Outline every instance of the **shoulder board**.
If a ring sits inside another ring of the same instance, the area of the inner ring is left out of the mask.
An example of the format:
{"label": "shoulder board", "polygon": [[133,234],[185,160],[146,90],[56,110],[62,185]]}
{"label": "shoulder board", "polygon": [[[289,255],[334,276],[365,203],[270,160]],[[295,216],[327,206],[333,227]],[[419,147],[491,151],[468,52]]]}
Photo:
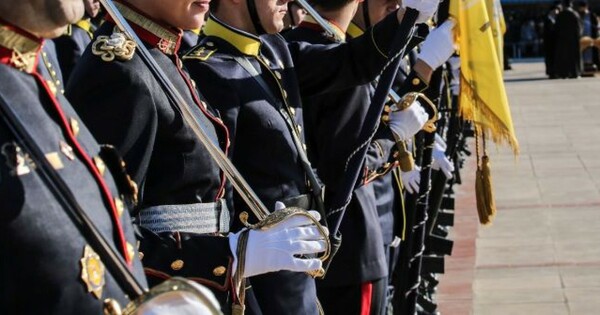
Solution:
{"label": "shoulder board", "polygon": [[193,49],[187,53],[181,58],[184,59],[194,59],[204,61],[208,60],[217,50],[216,48],[208,48],[204,46],[200,46]]}

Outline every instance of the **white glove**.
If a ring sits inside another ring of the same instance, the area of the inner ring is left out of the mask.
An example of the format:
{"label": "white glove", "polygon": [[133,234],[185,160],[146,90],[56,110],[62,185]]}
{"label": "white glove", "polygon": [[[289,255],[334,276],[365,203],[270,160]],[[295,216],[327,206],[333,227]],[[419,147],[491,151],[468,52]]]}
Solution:
{"label": "white glove", "polygon": [[407,140],[423,128],[429,117],[425,110],[417,100],[406,109],[402,111],[392,111],[389,116],[390,117],[389,126],[392,131],[398,136],[400,140]]}
{"label": "white glove", "polygon": [[437,133],[435,135],[435,145],[439,147],[442,151],[445,151],[447,148],[447,146],[443,138]]}
{"label": "white glove", "polygon": [[419,11],[419,15],[416,21],[417,24],[427,22],[433,15],[437,10],[438,6],[440,2],[439,0],[402,0],[402,8],[410,8],[415,9]]}
{"label": "white glove", "polygon": [[411,194],[414,194],[419,192],[419,188],[421,176],[420,172],[421,170],[422,169],[418,166],[414,166],[416,167],[412,170],[408,172],[402,172],[401,175],[402,182],[405,190]]}
{"label": "white glove", "polygon": [[416,58],[421,60],[434,70],[439,67],[451,57],[455,50],[452,30],[455,24],[453,20],[449,19],[433,30],[428,34],[425,40],[422,44],[420,52]]}
{"label": "white glove", "polygon": [[[322,262],[317,258],[299,258],[300,255],[311,255],[326,251],[326,243],[324,238],[310,219],[302,216],[295,216],[267,230],[249,230],[245,262],[244,276],[249,277],[266,273],[284,270],[299,272],[306,272],[321,268]],[[233,269],[236,270],[238,259],[236,255],[239,236],[241,232],[229,235],[229,242],[231,250],[234,255]],[[316,211],[308,211],[316,220],[320,220],[320,214]]]}
{"label": "white glove", "polygon": [[440,136],[440,139],[443,143],[444,148],[439,144],[436,136],[436,142],[433,149],[432,153],[433,161],[432,168],[435,170],[441,170],[448,180],[453,177],[452,175],[454,171],[454,166],[452,162],[446,157],[445,152],[445,148],[446,144]]}

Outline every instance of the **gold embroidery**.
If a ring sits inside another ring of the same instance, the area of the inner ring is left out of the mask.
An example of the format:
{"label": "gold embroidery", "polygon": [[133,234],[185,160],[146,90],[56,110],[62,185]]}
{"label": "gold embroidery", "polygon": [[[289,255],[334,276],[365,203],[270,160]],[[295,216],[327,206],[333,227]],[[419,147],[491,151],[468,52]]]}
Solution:
{"label": "gold embroidery", "polygon": [[102,262],[98,254],[87,244],[84,249],[84,253],[80,261],[82,269],[81,274],[81,278],[87,287],[87,291],[92,293],[97,299],[101,299],[103,288],[105,284],[105,267]]}
{"label": "gold embroidery", "polygon": [[137,46],[135,42],[129,39],[122,33],[115,29],[110,37],[106,36],[99,36],[92,45],[92,53],[97,56],[99,56],[103,61],[110,62],[116,59],[122,61],[127,61],[132,59],[134,55]]}
{"label": "gold embroidery", "polygon": [[22,53],[15,48],[13,48],[11,59],[11,62],[18,70],[30,73],[34,71],[35,65],[35,61],[38,53],[34,52]]}

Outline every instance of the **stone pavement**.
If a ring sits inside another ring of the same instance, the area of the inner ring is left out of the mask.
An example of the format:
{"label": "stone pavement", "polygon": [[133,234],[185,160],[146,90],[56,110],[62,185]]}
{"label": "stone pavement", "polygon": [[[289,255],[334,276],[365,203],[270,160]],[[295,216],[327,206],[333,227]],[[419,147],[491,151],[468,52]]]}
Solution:
{"label": "stone pavement", "polygon": [[442,277],[438,301],[443,315],[474,315],[600,314],[600,78],[585,78],[574,80],[545,80],[542,62],[513,63],[514,70],[506,72],[505,79],[517,135],[521,145],[521,153],[516,159],[508,148],[489,147],[498,213],[493,225],[488,227],[478,227],[473,191],[474,161],[469,161],[463,173],[464,182],[457,197],[457,217],[454,231],[455,251],[448,259],[446,274]]}

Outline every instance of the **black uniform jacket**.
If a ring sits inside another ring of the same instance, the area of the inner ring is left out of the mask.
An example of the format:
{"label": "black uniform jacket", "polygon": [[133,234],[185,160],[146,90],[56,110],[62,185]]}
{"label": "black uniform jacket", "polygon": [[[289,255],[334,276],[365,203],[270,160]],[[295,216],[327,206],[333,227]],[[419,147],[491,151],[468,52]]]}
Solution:
{"label": "black uniform jacket", "polygon": [[[140,203],[138,211],[142,212],[149,207],[183,205],[214,202],[225,195],[225,179],[216,164],[182,118],[181,113],[173,108],[162,89],[137,53],[129,60],[115,60],[107,62],[92,52],[92,46],[100,47],[103,36],[111,36],[115,25],[109,21],[103,24],[96,33],[96,40],[85,52],[72,75],[67,91],[67,95],[99,141],[114,144],[126,161],[133,177],[140,187]],[[160,237],[142,228],[144,236],[141,242],[141,250],[144,254],[143,263],[151,284],[171,276],[184,276],[195,280],[210,287],[224,305],[230,285],[231,270],[230,265],[232,258],[227,239],[219,234],[161,233]],[[194,87],[195,83],[188,78],[176,53],[181,41],[181,31],[167,27],[151,20],[133,8],[117,3],[121,12],[130,23],[151,54],[183,97],[198,122],[211,139],[225,151],[227,146],[227,129],[204,102],[200,101]]]}
{"label": "black uniform jacket", "polygon": [[68,80],[76,64],[88,45],[93,40],[93,33],[95,30],[95,26],[91,23],[89,19],[83,19],[69,26],[67,33],[53,40],[55,44],[59,63],[65,80]]}
{"label": "black uniform jacket", "polygon": [[[43,180],[24,147],[2,119],[0,126],[0,230],[0,314],[103,314],[103,299],[114,299],[123,307],[129,302],[109,272],[98,265],[98,258],[91,250],[84,258],[85,248],[89,244]],[[51,164],[101,233],[121,256],[130,262],[130,269],[141,284],[147,286],[135,247],[135,240],[129,214],[124,207],[132,191],[121,164],[108,148],[102,150],[66,99],[57,90],[39,50],[43,41],[17,28],[0,24],[0,98],[11,107]],[[20,51],[22,58],[15,58],[15,51]]]}
{"label": "black uniform jacket", "polygon": [[[334,196],[339,184],[339,180],[343,175],[342,161],[347,160],[351,152],[358,146],[357,141],[375,88],[370,82],[359,86],[310,97],[303,97],[304,115],[308,154],[312,164],[315,165],[326,187],[326,205]],[[319,285],[328,286],[345,286],[374,280],[387,276],[387,266],[385,259],[382,235],[378,220],[375,196],[372,185],[366,184],[356,189],[348,206],[340,230],[343,236],[343,242],[329,269],[327,276]],[[383,126],[379,130],[377,137],[369,146],[365,167],[363,174],[368,176],[386,165],[395,142],[391,133],[387,127]],[[331,44],[335,42],[324,34],[324,30],[310,19],[305,21],[296,28],[285,34],[287,41],[306,42],[313,44]],[[339,31],[342,39],[345,35],[332,23],[333,30]]]}
{"label": "black uniform jacket", "polygon": [[[316,95],[371,82],[387,62],[388,43],[399,25],[396,16],[392,15],[362,37],[346,44],[338,45],[311,45],[307,43],[288,43],[279,35],[263,35],[259,37],[228,26],[214,17],[210,17],[203,29],[203,36],[199,45],[183,57],[184,62],[203,93],[211,103],[220,110],[232,136],[230,155],[234,163],[264,203],[271,209],[278,200],[282,201],[308,193],[306,176],[300,162],[297,148],[292,137],[294,131],[302,139],[303,116],[300,95]],[[281,272],[252,278],[253,289],[264,314],[316,314],[314,281],[303,274]],[[246,210],[238,198],[233,197],[237,213]],[[284,111],[293,121],[292,132],[280,110]]]}

